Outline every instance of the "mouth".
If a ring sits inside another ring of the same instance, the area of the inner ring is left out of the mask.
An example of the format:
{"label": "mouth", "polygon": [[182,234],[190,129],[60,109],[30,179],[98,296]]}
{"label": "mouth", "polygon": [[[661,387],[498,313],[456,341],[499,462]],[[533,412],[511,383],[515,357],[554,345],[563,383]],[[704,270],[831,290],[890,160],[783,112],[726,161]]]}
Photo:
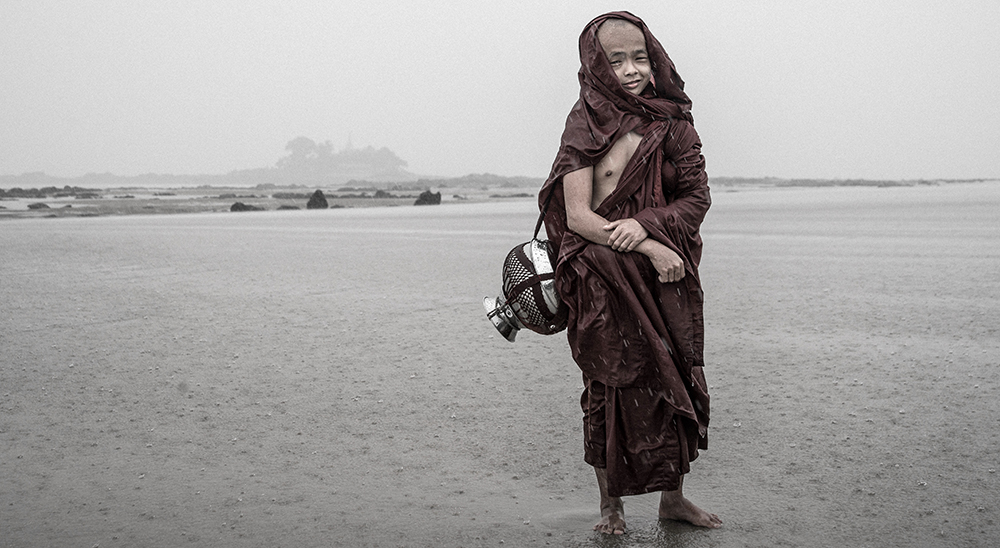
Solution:
{"label": "mouth", "polygon": [[638,85],[642,83],[642,82],[641,78],[640,80],[636,80],[628,82],[623,84],[623,87],[629,88],[629,89],[637,87]]}

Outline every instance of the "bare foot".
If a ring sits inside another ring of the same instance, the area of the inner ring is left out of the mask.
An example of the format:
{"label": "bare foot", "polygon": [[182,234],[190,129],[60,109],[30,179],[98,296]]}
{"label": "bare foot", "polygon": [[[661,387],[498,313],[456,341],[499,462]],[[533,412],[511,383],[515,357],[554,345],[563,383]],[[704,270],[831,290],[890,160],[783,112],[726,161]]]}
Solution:
{"label": "bare foot", "polygon": [[659,509],[659,518],[680,521],[686,521],[696,526],[710,528],[718,528],[722,526],[722,520],[716,515],[705,511],[684,497],[680,489],[673,491],[666,491],[661,493],[661,499]]}
{"label": "bare foot", "polygon": [[624,518],[624,511],[622,501],[620,497],[608,497],[606,469],[600,468],[595,468],[600,494],[600,501],[602,520],[594,526],[594,530],[606,534],[621,535],[625,533],[626,525]]}
{"label": "bare foot", "polygon": [[626,524],[624,520],[624,512],[620,500],[617,507],[602,508],[602,520],[594,526],[593,530],[606,534],[621,535],[625,533]]}

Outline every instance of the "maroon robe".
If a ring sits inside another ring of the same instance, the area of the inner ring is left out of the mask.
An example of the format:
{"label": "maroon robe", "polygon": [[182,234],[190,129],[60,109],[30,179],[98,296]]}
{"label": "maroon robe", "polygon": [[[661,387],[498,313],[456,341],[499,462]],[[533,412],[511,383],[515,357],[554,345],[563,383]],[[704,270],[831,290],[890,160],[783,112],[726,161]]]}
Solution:
{"label": "maroon robe", "polygon": [[[601,15],[587,26],[580,38],[580,98],[569,115],[552,172],[539,194],[540,207],[552,196],[545,215],[546,234],[557,248],[556,286],[569,311],[567,334],[573,356],[583,373],[586,386],[582,399],[585,427],[585,461],[607,470],[611,497],[675,489],[700,448],[707,448],[709,400],[703,372],[703,298],[698,273],[702,247],[699,228],[711,203],[700,140],[693,126],[688,97],[669,57],[641,20],[624,11]],[[679,283],[661,283],[649,258],[637,252],[618,252],[605,245],[596,244],[567,229],[562,179],[567,173],[597,164],[617,140],[632,130],[643,138],[623,171],[616,189],[594,211],[609,221],[627,218],[637,219],[653,239],[671,248],[684,260],[686,275]],[[619,83],[596,36],[598,26],[611,17],[632,22],[644,32],[654,78],[640,97],[627,92]]]}

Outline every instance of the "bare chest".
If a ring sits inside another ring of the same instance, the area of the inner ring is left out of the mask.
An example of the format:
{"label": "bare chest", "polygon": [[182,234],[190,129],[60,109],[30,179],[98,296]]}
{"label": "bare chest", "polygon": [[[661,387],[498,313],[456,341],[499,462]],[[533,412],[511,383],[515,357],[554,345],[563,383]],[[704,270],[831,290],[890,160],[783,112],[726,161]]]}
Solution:
{"label": "bare chest", "polygon": [[594,184],[591,207],[595,210],[615,189],[620,179],[622,172],[635,152],[641,140],[641,136],[634,132],[630,132],[616,141],[607,153],[594,168]]}

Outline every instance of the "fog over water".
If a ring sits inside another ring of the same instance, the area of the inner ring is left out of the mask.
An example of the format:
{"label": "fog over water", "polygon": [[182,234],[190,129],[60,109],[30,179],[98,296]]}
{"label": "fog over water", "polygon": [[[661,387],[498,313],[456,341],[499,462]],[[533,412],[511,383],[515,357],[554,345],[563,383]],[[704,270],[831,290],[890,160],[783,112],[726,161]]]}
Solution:
{"label": "fog over water", "polygon": [[[408,162],[409,171],[422,175],[454,176],[483,172],[541,177],[548,173],[565,117],[577,96],[577,36],[596,14],[624,7],[616,1],[470,2],[175,1],[98,0],[74,3],[14,0],[0,5],[0,175],[40,171],[69,178],[91,172],[133,175],[148,173],[211,174],[275,165],[289,140],[301,136],[343,147],[387,147]],[[890,0],[718,2],[634,1],[623,6],[643,18],[671,55],[687,85],[711,175],[883,179],[1000,177],[1000,107],[995,99],[1000,83],[1000,53],[994,33],[1000,25],[1000,4],[992,0],[943,2]]]}

